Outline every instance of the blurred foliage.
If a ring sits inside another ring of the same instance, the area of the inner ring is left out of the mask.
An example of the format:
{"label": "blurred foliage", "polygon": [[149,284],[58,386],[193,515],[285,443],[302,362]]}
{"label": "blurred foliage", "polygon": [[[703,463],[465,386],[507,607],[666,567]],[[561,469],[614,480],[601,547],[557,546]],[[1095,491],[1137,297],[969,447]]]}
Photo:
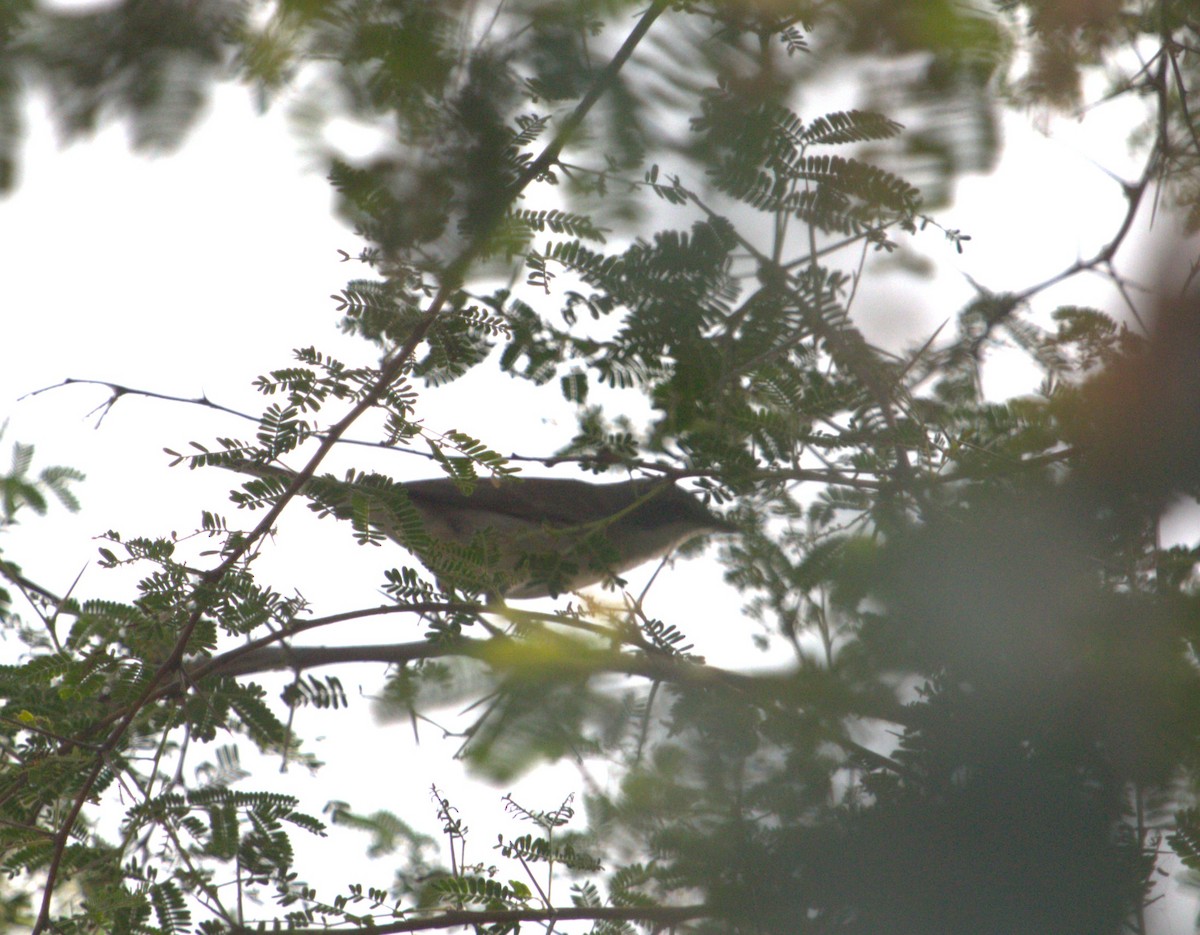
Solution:
{"label": "blurred foliage", "polygon": [[[0,5],[0,181],[15,186],[24,93],[43,88],[67,138],[124,118],[137,146],[167,148],[183,140],[216,80],[242,80],[266,103],[285,88],[298,91],[297,125],[324,151],[339,210],[361,238],[361,273],[335,298],[343,329],[365,339],[364,363],[347,364],[310,347],[254,383],[269,400],[252,439],[220,438],[175,461],[258,466],[234,499],[249,527],[206,510],[199,540],[106,533],[100,564],[140,570],[137,593],[122,601],[53,595],[1,564],[43,626],[7,616],[28,653],[0,671],[0,847],[5,871],[33,891],[34,932],[238,932],[252,925],[394,931],[421,926],[512,932],[522,923],[628,933],[635,923],[705,932],[1143,933],[1165,839],[1189,868],[1200,867],[1196,547],[1160,545],[1157,524],[1172,505],[1200,497],[1200,307],[1194,275],[1163,268],[1155,301],[1132,326],[1078,304],[1038,318],[1028,303],[1048,283],[977,295],[943,332],[896,353],[873,346],[855,323],[854,298],[874,259],[902,253],[924,231],[959,252],[969,237],[930,216],[961,175],[995,165],[1002,105],[1084,109],[1091,75],[1146,102],[1142,178],[1125,186],[1130,213],[1104,250],[1049,281],[1100,271],[1129,295],[1112,262],[1148,191],[1170,193],[1195,220],[1200,139],[1196,133],[1197,11],[1187,2],[885,3],[517,2],[497,5],[371,0],[284,3],[125,2],[72,11],[25,2]],[[370,470],[314,478],[320,459],[354,425],[375,425],[380,448],[423,446],[446,474],[466,486],[514,471],[506,443],[428,425],[419,394],[493,366],[580,406],[578,433],[542,461],[686,480],[743,531],[721,549],[728,580],[745,594],[746,616],[725,626],[786,654],[788,667],[768,674],[729,671],[694,654],[683,619],[654,619],[632,595],[621,614],[574,602],[549,615],[478,603],[494,561],[486,535],[467,549],[432,543],[397,482]],[[296,707],[345,708],[341,682],[300,673],[335,660],[394,663],[380,708],[417,726],[448,705],[467,705],[460,756],[482,775],[507,780],[550,760],[602,761],[617,770],[614,788],[589,788],[586,830],[567,829],[575,809],[507,806],[530,833],[501,839],[495,864],[473,858],[466,824],[443,792],[431,797],[447,850],[435,864],[414,812],[355,811],[347,789],[327,809],[335,823],[368,832],[373,853],[406,852],[392,885],[356,883],[332,899],[300,878],[291,835],[325,833],[313,810],[271,789],[232,791],[247,776],[228,738],[243,737],[271,756],[317,768],[292,726]],[[256,579],[253,561],[280,513],[299,493],[369,546],[399,523],[427,566],[388,567],[360,610],[316,619],[293,581],[279,588]],[[378,647],[273,646],[320,624],[383,612],[422,620],[424,639]],[[996,402],[981,389],[989,351],[1016,346],[1044,376],[1038,393]],[[27,476],[29,450],[18,448],[5,509],[42,508],[75,474]],[[341,115],[382,130],[379,152],[354,161],[323,140],[328,121]],[[829,109],[805,101],[854,76],[862,106]],[[283,666],[298,676],[276,703],[254,676]],[[122,809],[120,829],[103,835],[98,806]],[[217,763],[183,769],[219,738]],[[309,460],[299,475],[275,467],[280,458]],[[644,403],[640,422],[619,408],[626,397]],[[553,894],[572,875],[571,904]]]}

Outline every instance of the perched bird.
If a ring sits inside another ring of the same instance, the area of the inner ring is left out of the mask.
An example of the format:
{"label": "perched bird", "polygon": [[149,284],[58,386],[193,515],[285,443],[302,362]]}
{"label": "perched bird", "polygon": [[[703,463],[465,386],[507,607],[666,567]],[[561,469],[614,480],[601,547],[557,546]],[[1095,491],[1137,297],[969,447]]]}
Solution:
{"label": "perched bird", "polygon": [[[339,480],[329,475],[312,478],[301,491],[319,512],[351,520],[363,539],[390,538],[418,556],[442,581],[516,600],[552,596],[610,579],[641,564],[662,557],[689,540],[706,534],[735,532],[735,527],[671,482],[642,479],[606,484],[559,478],[507,478],[477,481],[468,495],[449,477],[398,483],[379,475],[366,473]],[[285,468],[226,459],[210,463],[257,476],[235,500],[281,493],[295,475]]]}

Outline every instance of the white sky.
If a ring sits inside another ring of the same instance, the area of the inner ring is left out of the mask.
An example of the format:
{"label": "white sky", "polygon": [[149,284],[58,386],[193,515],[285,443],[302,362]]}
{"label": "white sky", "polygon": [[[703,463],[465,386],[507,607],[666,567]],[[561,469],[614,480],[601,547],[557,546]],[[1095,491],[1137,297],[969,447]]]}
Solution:
{"label": "white sky", "polygon": [[[312,344],[349,362],[372,361],[372,349],[338,334],[332,295],[365,270],[339,262],[338,248],[354,254],[360,245],[331,215],[331,196],[320,171],[306,164],[278,111],[260,118],[239,89],[218,89],[211,114],[178,154],[157,160],[130,156],[122,127],[111,127],[89,142],[59,151],[44,113],[34,108],[19,189],[0,205],[0,344],[7,367],[0,373],[0,419],[8,418],[0,460],[15,440],[37,446],[36,466],[65,463],[86,471],[80,516],[29,517],[0,544],[36,580],[63,593],[84,569],[77,594],[129,599],[131,578],[95,568],[96,535],[110,528],[151,535],[194,530],[202,508],[222,510],[231,523],[244,521],[226,500],[232,477],[168,468],[163,446],[184,451],[188,441],[253,435],[253,424],[188,406],[130,397],[119,401],[97,430],[91,411],[108,397],[101,387],[75,387],[19,398],[68,377],[109,380],[162,393],[209,399],[253,414],[263,407],[249,382],[264,370],[291,364],[290,348]],[[1104,123],[1056,121],[1050,140],[1032,132],[1022,116],[1006,119],[1009,148],[995,175],[963,181],[957,202],[940,220],[973,236],[961,258],[931,230],[916,245],[940,265],[936,283],[890,278],[869,283],[860,300],[865,328],[882,342],[928,334],[972,297],[959,269],[997,291],[1022,288],[1095,251],[1113,232],[1125,206],[1118,189],[1084,154],[1127,178],[1134,174],[1122,143]],[[331,765],[315,780],[293,773],[289,780],[310,811],[332,798],[348,798],[362,812],[385,807],[432,829],[428,785],[437,780],[480,828],[498,811],[500,790],[479,792],[445,768],[443,744],[427,730],[423,757],[413,757],[408,725],[375,726],[355,693],[379,687],[383,668],[358,667],[342,674],[357,712],[351,719],[301,712],[297,721],[301,734],[325,732],[311,748]],[[516,381],[490,374],[482,394],[478,380],[425,394],[421,413],[432,428],[466,430],[505,452],[516,437],[524,454],[548,454],[574,433],[572,414],[551,389],[539,393]],[[317,535],[281,536],[259,571],[280,587],[300,581],[317,614],[376,604],[380,569],[398,561],[362,562],[359,547],[320,528]],[[758,662],[735,595],[710,561],[690,561],[663,572],[649,610],[694,635],[700,651],[724,665]],[[338,632],[338,642],[392,642],[420,638],[419,624],[387,618]],[[1062,301],[1112,307],[1101,280],[1078,278],[1038,301],[1043,309]],[[544,777],[513,788],[524,805],[550,808],[579,782],[566,766],[548,794]],[[347,833],[311,851],[326,869],[353,863],[366,840]],[[434,473],[417,459],[370,460],[357,448],[327,468],[381,463],[402,478]],[[1020,388],[1030,375],[1017,364],[994,371],[996,392]],[[1160,931],[1187,932],[1191,913],[1172,900],[1177,912]],[[494,835],[480,833],[473,857],[488,861]],[[316,520],[300,509],[283,529],[313,528]],[[388,884],[387,862],[372,868],[379,886]]]}

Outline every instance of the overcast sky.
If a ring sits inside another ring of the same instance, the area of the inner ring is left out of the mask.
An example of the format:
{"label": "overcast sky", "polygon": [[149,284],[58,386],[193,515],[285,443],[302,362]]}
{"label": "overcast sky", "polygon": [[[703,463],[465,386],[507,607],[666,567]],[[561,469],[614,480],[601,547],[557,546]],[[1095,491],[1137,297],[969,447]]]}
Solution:
{"label": "overcast sky", "polygon": [[[15,440],[37,445],[37,466],[60,463],[82,468],[89,480],[78,489],[85,511],[72,518],[57,508],[47,520],[29,517],[0,544],[34,579],[63,593],[86,567],[78,593],[128,599],[130,578],[95,569],[96,535],[109,528],[146,535],[193,531],[203,508],[223,510],[232,521],[242,521],[226,500],[232,478],[168,467],[164,446],[183,451],[190,440],[211,443],[218,435],[253,436],[253,424],[188,405],[124,398],[96,425],[104,388],[76,387],[24,396],[67,378],[108,380],[165,394],[209,399],[254,414],[264,405],[249,383],[259,372],[291,364],[290,348],[312,345],[352,363],[374,361],[373,349],[338,334],[332,295],[365,270],[340,262],[339,248],[353,254],[361,246],[331,214],[332,198],[320,171],[306,161],[280,112],[259,116],[238,88],[218,90],[211,113],[178,154],[154,160],[130,155],[122,127],[110,127],[93,140],[60,151],[44,111],[33,106],[19,189],[0,206],[0,416],[9,419],[0,458]],[[961,182],[957,203],[938,218],[973,237],[961,257],[932,230],[916,243],[939,267],[935,282],[891,279],[869,282],[859,304],[867,332],[886,344],[928,333],[957,312],[973,295],[962,273],[995,290],[1018,289],[1043,279],[1104,244],[1125,210],[1119,187],[1089,160],[1128,178],[1135,172],[1122,143],[1102,121],[1053,121],[1051,137],[1039,136],[1019,114],[1006,119],[1008,149],[996,174]],[[507,453],[516,440],[522,454],[547,455],[574,434],[571,410],[550,394],[493,374],[427,394],[420,413],[433,428],[468,431]],[[313,788],[295,779],[310,805],[327,791],[363,780],[362,753],[370,750],[377,781],[355,807],[432,811],[427,792],[431,780],[447,783],[462,805],[468,786],[449,783],[439,758],[419,762],[409,757],[407,724],[347,737],[343,721],[306,713],[300,727],[329,725],[314,751],[336,765]],[[385,561],[363,562],[349,536],[302,535],[281,538],[258,570],[280,585],[301,580],[320,614],[372,603]],[[758,662],[734,594],[711,563],[692,560],[664,574],[649,609],[694,634],[702,653],[721,652],[722,664]],[[1047,310],[1060,300],[1115,309],[1102,280],[1079,278],[1037,300]],[[389,642],[420,638],[418,624],[391,620],[343,630],[339,642]],[[1014,358],[992,369],[990,387],[998,395],[1030,388],[1031,372]],[[381,464],[403,478],[433,473],[416,459],[370,460],[359,450],[330,466]],[[353,671],[347,689],[377,689],[380,672]],[[301,509],[286,529],[324,531]],[[488,861],[491,837],[482,837],[475,857]],[[426,750],[448,749],[428,730]],[[558,802],[534,799],[526,805],[550,809]],[[579,786],[567,767],[561,782]]]}

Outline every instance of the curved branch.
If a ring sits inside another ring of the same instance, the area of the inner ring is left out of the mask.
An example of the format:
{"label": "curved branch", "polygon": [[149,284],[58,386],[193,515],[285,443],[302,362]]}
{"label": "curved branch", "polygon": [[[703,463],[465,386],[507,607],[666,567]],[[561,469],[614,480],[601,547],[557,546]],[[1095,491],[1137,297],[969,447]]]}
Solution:
{"label": "curved branch", "polygon": [[1165,54],[1160,50],[1159,68],[1150,83],[1158,95],[1159,121],[1155,139],[1139,179],[1132,183],[1117,179],[1126,198],[1126,211],[1115,233],[1092,257],[1078,260],[1065,269],[1043,281],[1014,294],[1012,299],[1018,304],[1028,301],[1031,297],[1082,272],[1089,271],[1111,263],[1130,233],[1145,196],[1155,176],[1159,173],[1168,139],[1166,121],[1168,103],[1165,98],[1166,92],[1168,62]]}
{"label": "curved branch", "polygon": [[[495,636],[487,639],[461,637],[454,640],[332,647],[297,647],[265,646],[250,652],[233,651],[213,658],[189,671],[187,677],[192,682],[211,676],[235,677],[282,670],[300,670],[335,664],[358,663],[402,664],[449,657],[477,659],[500,672],[511,669],[528,670],[527,660],[535,657],[539,671],[548,678],[575,679],[607,675],[623,675],[693,689],[724,689],[734,692],[741,700],[764,708],[806,706],[830,695],[829,685],[798,680],[795,670],[743,674],[696,659],[653,652],[625,652],[604,648],[591,649],[577,642],[571,644],[571,652],[559,654],[548,663],[543,652],[511,637]],[[909,723],[901,703],[848,696],[843,684],[835,694],[847,713],[902,725]]]}
{"label": "curved branch", "polygon": [[[206,396],[185,397],[132,387],[105,380],[67,378],[59,383],[29,392],[26,396],[33,396],[52,390],[74,385],[94,385],[107,387],[112,393],[111,398],[96,409],[108,410],[120,397],[128,395],[199,406],[257,423],[260,418],[211,401]],[[823,483],[869,490],[878,489],[883,483],[877,479],[859,476],[858,472],[842,474],[835,470],[797,469],[750,472],[747,476],[754,480],[784,480]],[[636,459],[621,462],[621,466],[628,469],[660,472],[677,481],[691,477],[714,477],[714,471],[672,469],[659,462]],[[562,464],[595,462],[595,455],[530,455],[513,452],[507,455],[507,460],[534,463],[550,468]],[[336,443],[373,448],[385,451],[416,455],[429,460],[437,460],[430,451],[359,439],[341,437]],[[326,433],[314,432],[312,438],[323,439]]]}
{"label": "curved branch", "polygon": [[[211,676],[241,676],[288,669],[305,669],[340,663],[371,662],[398,664],[449,657],[476,658],[501,669],[519,664],[524,644],[510,637],[497,636],[486,639],[464,637],[441,641],[422,640],[405,643],[307,647],[261,646],[247,652],[240,648],[215,657],[188,671],[189,679],[196,680]],[[552,669],[559,675],[621,674],[680,684],[735,687],[745,689],[761,684],[762,676],[750,676],[676,656],[623,653],[606,649],[588,650],[577,646],[570,657],[557,659]]]}
{"label": "curved branch", "polygon": [[523,909],[487,911],[453,910],[423,918],[372,926],[369,931],[377,935],[397,935],[403,933],[473,926],[507,924],[515,928],[519,922],[550,922],[583,920],[641,922],[650,923],[656,930],[672,927],[691,920],[715,917],[715,911],[704,904],[682,906],[628,907],[552,907],[544,909]]}

